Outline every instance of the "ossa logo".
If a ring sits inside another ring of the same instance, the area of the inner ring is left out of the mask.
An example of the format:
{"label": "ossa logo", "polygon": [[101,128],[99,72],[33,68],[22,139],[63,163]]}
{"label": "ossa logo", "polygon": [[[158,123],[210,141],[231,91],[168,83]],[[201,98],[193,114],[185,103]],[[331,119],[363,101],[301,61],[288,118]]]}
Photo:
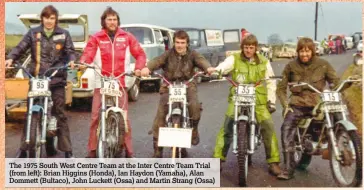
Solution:
{"label": "ossa logo", "polygon": [[237,77],[237,79],[236,79],[238,83],[243,83],[245,80],[245,76],[241,74],[240,73]]}

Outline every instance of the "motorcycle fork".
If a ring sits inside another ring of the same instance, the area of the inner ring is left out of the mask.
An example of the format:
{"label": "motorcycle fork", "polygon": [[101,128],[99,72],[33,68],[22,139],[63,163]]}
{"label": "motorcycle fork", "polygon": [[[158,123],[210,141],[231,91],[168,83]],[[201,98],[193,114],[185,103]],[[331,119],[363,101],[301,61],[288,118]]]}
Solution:
{"label": "motorcycle fork", "polygon": [[333,126],[333,120],[329,113],[328,109],[325,105],[325,114],[327,130],[328,135],[330,143],[331,143],[332,147],[331,146],[332,151],[334,151],[335,156],[338,161],[342,160],[341,159],[340,153],[339,153],[337,141],[334,133]]}

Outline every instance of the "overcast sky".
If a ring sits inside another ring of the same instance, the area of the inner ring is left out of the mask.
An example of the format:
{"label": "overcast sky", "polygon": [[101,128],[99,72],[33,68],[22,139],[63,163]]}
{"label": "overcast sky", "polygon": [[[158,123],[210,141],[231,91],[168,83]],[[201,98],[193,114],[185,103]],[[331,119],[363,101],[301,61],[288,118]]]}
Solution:
{"label": "overcast sky", "polygon": [[[298,36],[305,36],[314,37],[314,27],[315,3],[247,3],[243,2],[235,3],[177,3],[173,2],[169,3],[138,3],[108,2],[96,3],[92,2],[80,3],[76,2],[38,3],[23,2],[19,3],[11,2],[5,3],[5,22],[22,25],[18,19],[16,14],[33,13],[40,13],[43,7],[49,4],[53,4],[58,9],[61,14],[70,13],[87,14],[88,16],[91,31],[96,31],[100,29],[100,17],[106,6],[112,6],[120,15],[122,24],[137,23],[153,24],[168,27],[189,27],[210,28],[227,29],[244,27],[257,36],[259,41],[266,42],[269,35],[273,33],[278,33],[283,40],[294,39]],[[320,3],[318,21],[318,40],[324,39],[330,33],[342,33],[348,35],[352,33],[362,31],[362,3],[356,2],[333,2],[328,3]]]}

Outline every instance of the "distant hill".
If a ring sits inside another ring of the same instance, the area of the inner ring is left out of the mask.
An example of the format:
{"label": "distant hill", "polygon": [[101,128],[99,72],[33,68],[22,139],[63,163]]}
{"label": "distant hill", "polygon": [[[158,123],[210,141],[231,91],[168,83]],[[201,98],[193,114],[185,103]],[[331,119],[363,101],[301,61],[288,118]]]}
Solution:
{"label": "distant hill", "polygon": [[8,34],[25,34],[26,32],[26,30],[25,26],[17,24],[6,22],[5,25],[5,33]]}

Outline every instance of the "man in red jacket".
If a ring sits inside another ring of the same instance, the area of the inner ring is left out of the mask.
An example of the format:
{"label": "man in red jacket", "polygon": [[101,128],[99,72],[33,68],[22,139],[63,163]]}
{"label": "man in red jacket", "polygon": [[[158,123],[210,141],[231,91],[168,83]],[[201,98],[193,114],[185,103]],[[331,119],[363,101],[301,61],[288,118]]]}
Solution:
{"label": "man in red jacket", "polygon": [[[101,20],[102,30],[91,36],[84,50],[82,57],[80,58],[80,62],[89,64],[93,63],[95,56],[100,60],[95,59],[95,63],[99,65],[102,70],[101,73],[106,76],[111,75],[108,73],[114,73],[114,76],[118,76],[126,71],[130,67],[129,62],[130,53],[135,59],[135,75],[140,76],[140,70],[145,67],[146,60],[146,56],[144,51],[135,37],[131,34],[126,32],[119,28],[120,24],[119,14],[110,7],[108,7],[101,16]],[[92,158],[96,157],[97,137],[97,130],[99,122],[99,116],[101,104],[100,86],[96,86],[93,98],[91,123],[88,146],[88,158]],[[133,151],[131,139],[131,129],[128,117],[126,117],[128,131],[125,135],[125,139],[126,157],[133,157]],[[126,112],[128,109],[128,94],[121,90],[123,97],[119,99],[119,107],[123,107]],[[125,88],[125,76],[119,79],[121,84],[120,88]]]}

